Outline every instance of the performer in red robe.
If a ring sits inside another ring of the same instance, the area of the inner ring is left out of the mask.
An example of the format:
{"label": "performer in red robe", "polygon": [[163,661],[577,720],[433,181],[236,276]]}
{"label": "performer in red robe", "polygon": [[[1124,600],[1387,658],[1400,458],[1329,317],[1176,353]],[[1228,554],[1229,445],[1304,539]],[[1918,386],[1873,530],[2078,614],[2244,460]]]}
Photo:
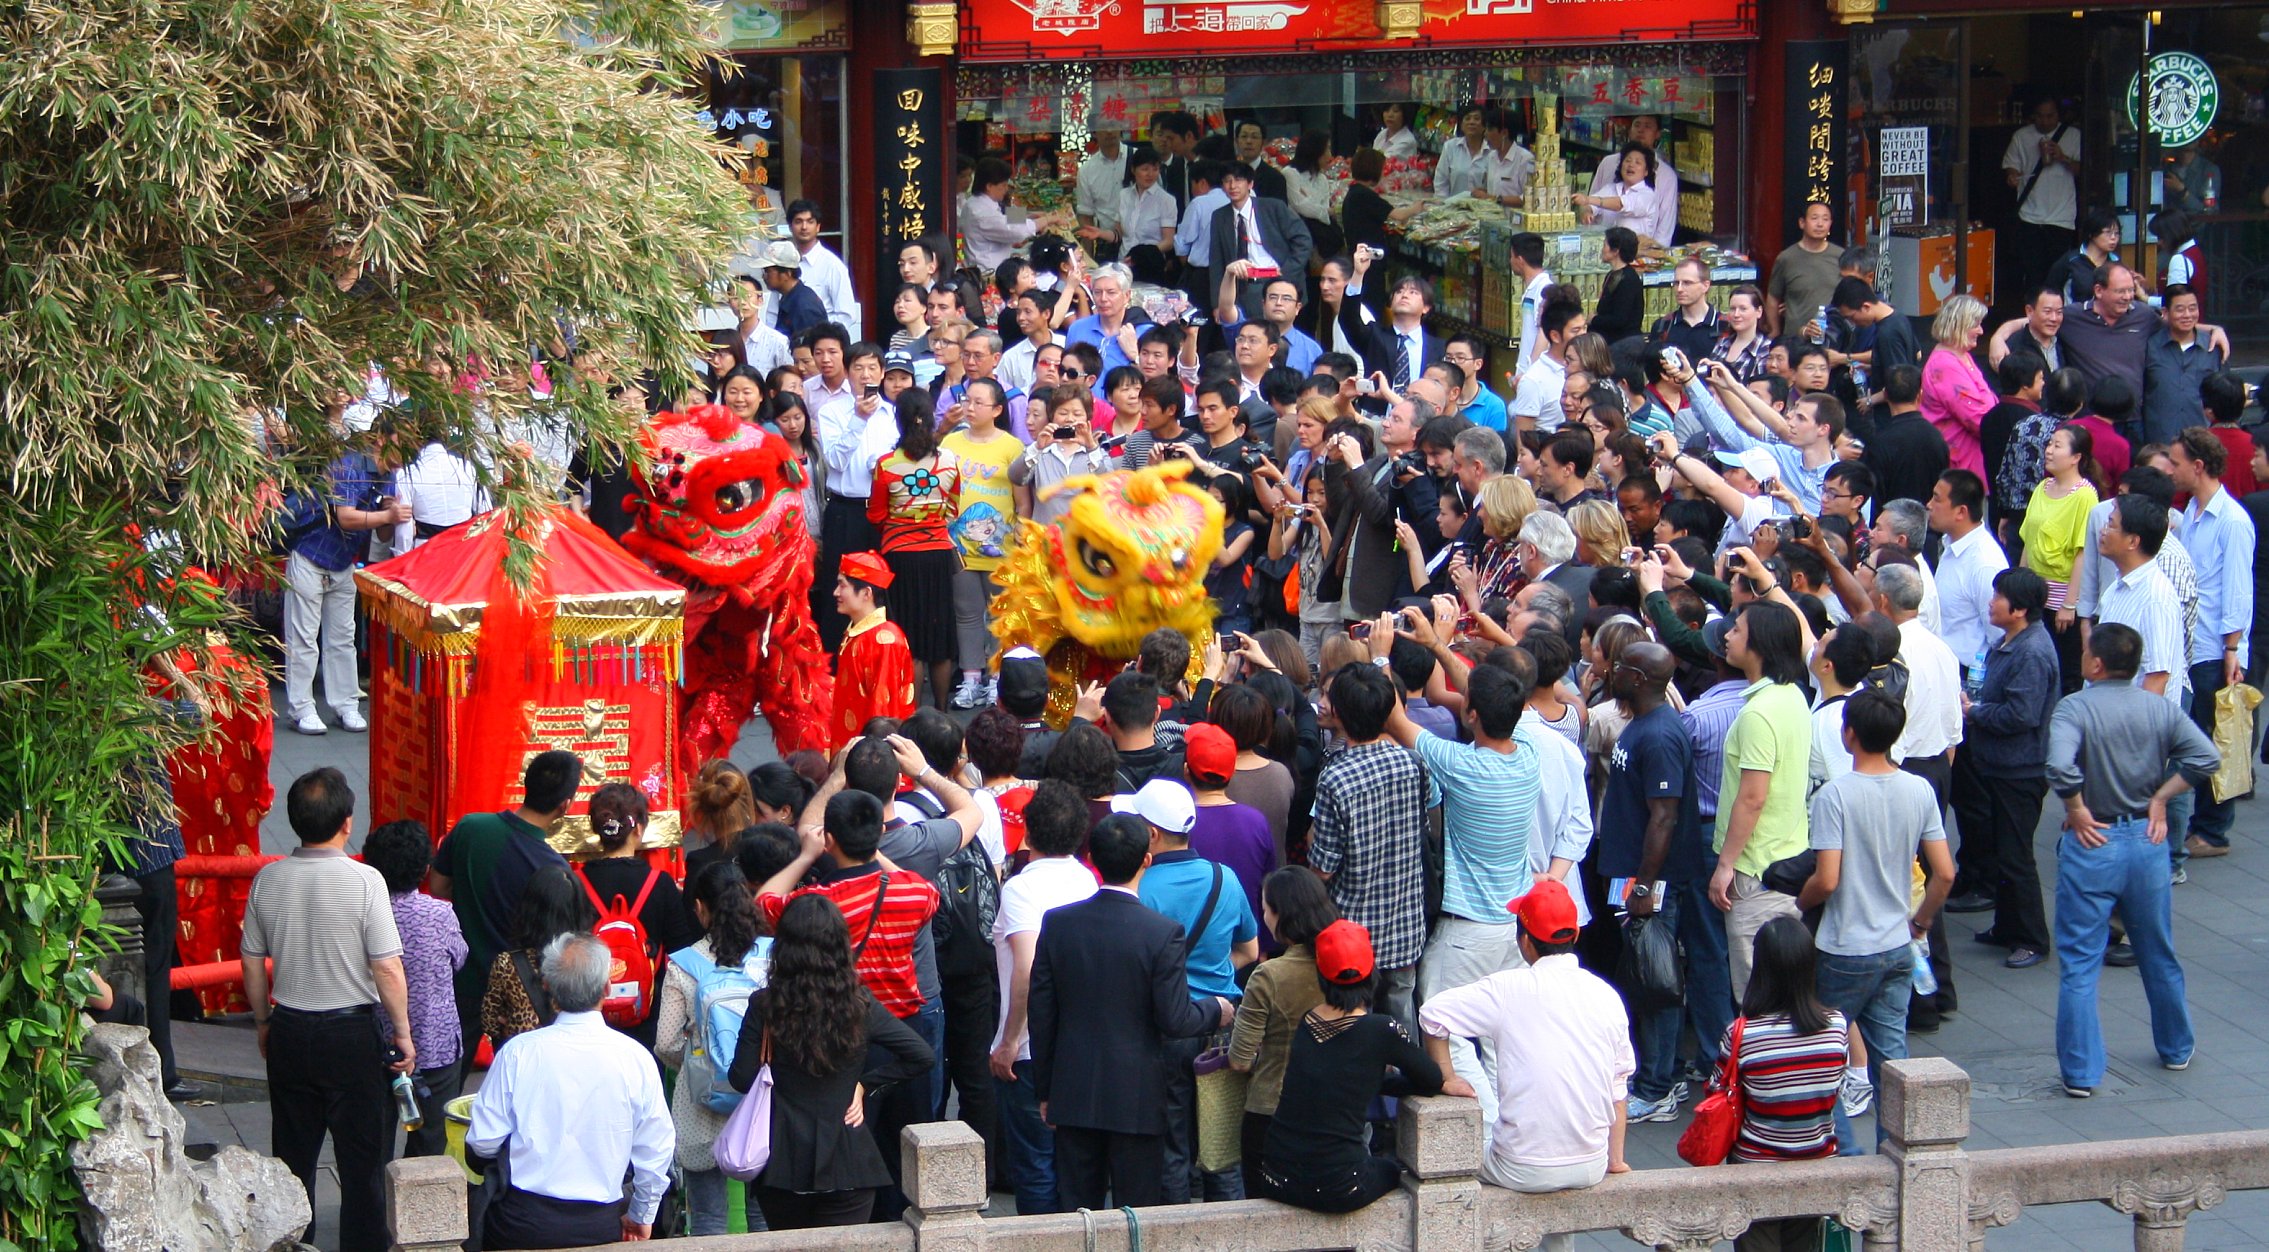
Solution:
{"label": "performer in red robe", "polygon": [[838,651],[832,745],[838,747],[859,736],[866,723],[874,717],[907,718],[915,711],[915,669],[907,639],[900,627],[888,621],[881,594],[893,582],[893,572],[877,552],[859,552],[843,555],[834,594],[837,609],[852,623]]}

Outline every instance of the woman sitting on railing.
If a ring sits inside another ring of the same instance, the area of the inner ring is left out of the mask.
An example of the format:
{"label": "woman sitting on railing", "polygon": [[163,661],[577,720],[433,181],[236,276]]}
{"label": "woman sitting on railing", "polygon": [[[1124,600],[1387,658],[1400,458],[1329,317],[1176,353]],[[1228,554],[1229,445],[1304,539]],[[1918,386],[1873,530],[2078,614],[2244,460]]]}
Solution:
{"label": "woman sitting on railing", "polygon": [[[1369,1153],[1367,1112],[1375,1095],[1440,1094],[1443,1073],[1392,1017],[1369,1012],[1375,985],[1374,956],[1367,930],[1343,919],[1324,928],[1313,942],[1323,1002],[1307,1012],[1293,1038],[1280,1097],[1266,1135],[1259,1195],[1318,1212],[1341,1213],[1361,1209],[1395,1188],[1402,1172],[1399,1161]],[[1383,1077],[1390,1066],[1400,1071],[1400,1078]]]}

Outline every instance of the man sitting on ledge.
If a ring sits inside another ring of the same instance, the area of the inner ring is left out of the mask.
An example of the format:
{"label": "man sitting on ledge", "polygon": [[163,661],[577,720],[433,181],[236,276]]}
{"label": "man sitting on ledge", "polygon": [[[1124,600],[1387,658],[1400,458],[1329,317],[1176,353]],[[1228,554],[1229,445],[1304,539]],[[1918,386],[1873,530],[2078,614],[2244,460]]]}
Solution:
{"label": "man sitting on ledge", "polygon": [[[544,949],[541,980],[558,1013],[551,1025],[515,1036],[500,1050],[473,1105],[466,1143],[468,1165],[485,1173],[504,1157],[510,1184],[487,1208],[481,1245],[490,1250],[582,1247],[648,1239],[675,1152],[675,1131],[653,1060],[634,1039],[609,1027],[595,1010],[608,989],[611,955],[603,942],[586,932],[554,938]],[[625,1173],[632,1177],[627,1207],[623,1197]]]}

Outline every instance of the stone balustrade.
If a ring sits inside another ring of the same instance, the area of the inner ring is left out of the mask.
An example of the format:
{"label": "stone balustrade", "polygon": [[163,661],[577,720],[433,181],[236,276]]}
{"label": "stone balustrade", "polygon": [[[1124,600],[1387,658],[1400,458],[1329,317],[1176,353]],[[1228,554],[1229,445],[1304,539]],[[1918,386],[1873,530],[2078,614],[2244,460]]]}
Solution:
{"label": "stone balustrade", "polygon": [[[1449,1097],[1404,1100],[1396,1151],[1407,1170],[1402,1190],[1353,1215],[1323,1215],[1260,1200],[1119,1211],[988,1218],[982,1141],[961,1122],[918,1125],[904,1131],[903,1161],[910,1206],[902,1223],[679,1241],[685,1252],[1069,1252],[1133,1252],[1137,1222],[1142,1252],[1265,1252],[1296,1249],[1423,1250],[1427,1252],[1520,1252],[1562,1232],[1613,1231],[1660,1252],[1701,1252],[1763,1219],[1829,1214],[1860,1235],[1869,1252],[1967,1252],[1985,1247],[1989,1230],[2016,1221],[2024,1206],[2097,1201],[2133,1216],[2136,1252],[2180,1252],[2188,1215],[2218,1205],[2229,1191],[2269,1188],[2269,1130],[1968,1152],[1969,1078],[1943,1058],[1917,1058],[1884,1065],[1878,1113],[1886,1137],[1880,1154],[1812,1162],[1638,1171],[1608,1178],[1595,1188],[1542,1195],[1519,1194],[1480,1182],[1482,1131],[1476,1101]],[[408,1252],[444,1252],[464,1237],[464,1181],[453,1161],[428,1158],[389,1165],[389,1210],[396,1247]]]}

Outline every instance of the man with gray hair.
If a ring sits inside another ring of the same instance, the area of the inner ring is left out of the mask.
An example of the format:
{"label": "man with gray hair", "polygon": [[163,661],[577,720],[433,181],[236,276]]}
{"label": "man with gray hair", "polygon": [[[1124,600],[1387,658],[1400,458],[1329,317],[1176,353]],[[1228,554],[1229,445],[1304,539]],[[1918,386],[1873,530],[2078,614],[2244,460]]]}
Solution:
{"label": "man with gray hair", "polygon": [[1482,489],[1488,481],[1503,474],[1506,455],[1504,437],[1498,432],[1483,426],[1473,426],[1459,432],[1453,440],[1450,459],[1452,477],[1466,507],[1467,519],[1457,540],[1470,555],[1469,560],[1476,559],[1486,539],[1482,514],[1476,506]]}
{"label": "man with gray hair", "polygon": [[[1871,556],[1894,548],[1914,558],[1924,589],[1918,617],[1927,630],[1936,633],[1940,627],[1940,604],[1934,573],[1923,560],[1922,551],[1927,535],[1927,513],[1924,505],[1912,499],[1895,499],[1882,503],[1869,533]],[[1840,601],[1829,605],[1831,617],[1840,622],[1843,618],[1837,616],[1842,607]]]}
{"label": "man with gray hair", "polygon": [[[1907,719],[1889,757],[1900,769],[1929,781],[1941,812],[1950,800],[1953,755],[1963,733],[1961,668],[1952,649],[1918,619],[1923,587],[1920,565],[1900,556],[1879,564],[1875,574],[1875,604],[1899,629],[1899,659],[1907,668],[1908,680],[1903,702]],[[1935,996],[1916,995],[1910,1005],[1909,1028],[1919,1034],[1933,1031],[1940,1016],[1957,1006],[1954,975],[1942,916],[1934,920],[1928,939],[1931,965],[1940,986]],[[1965,849],[1974,832],[1962,831]],[[1985,840],[1990,836],[1981,830],[1974,837]]]}
{"label": "man with gray hair", "polygon": [[1569,622],[1578,618],[1575,607],[1567,592],[1551,582],[1532,582],[1515,596],[1516,613],[1508,630],[1516,640],[1525,639],[1528,630],[1542,627],[1564,633]]}
{"label": "man with gray hair", "polygon": [[[550,1025],[512,1037],[498,1052],[472,1107],[466,1142],[468,1164],[485,1171],[505,1161],[509,1183],[488,1205],[481,1240],[487,1249],[542,1249],[591,1246],[650,1238],[675,1150],[674,1127],[651,1056],[631,1038],[610,1028],[596,1010],[608,987],[612,957],[604,943],[586,932],[554,937],[542,953],[542,981],[558,1015]],[[632,1176],[627,1201],[622,1181]]]}
{"label": "man with gray hair", "polygon": [[1130,269],[1116,262],[1097,267],[1088,278],[1095,312],[1072,323],[1064,333],[1067,347],[1083,344],[1095,345],[1103,360],[1090,389],[1098,396],[1103,395],[1103,378],[1116,368],[1135,365],[1141,326],[1149,321],[1147,315],[1129,309],[1133,279]]}
{"label": "man with gray hair", "polygon": [[1590,608],[1590,584],[1594,569],[1573,563],[1577,543],[1571,527],[1562,515],[1541,510],[1530,515],[1522,524],[1514,551],[1523,575],[1533,583],[1550,583],[1566,594],[1571,608],[1563,620],[1563,633],[1580,652],[1583,614]]}

